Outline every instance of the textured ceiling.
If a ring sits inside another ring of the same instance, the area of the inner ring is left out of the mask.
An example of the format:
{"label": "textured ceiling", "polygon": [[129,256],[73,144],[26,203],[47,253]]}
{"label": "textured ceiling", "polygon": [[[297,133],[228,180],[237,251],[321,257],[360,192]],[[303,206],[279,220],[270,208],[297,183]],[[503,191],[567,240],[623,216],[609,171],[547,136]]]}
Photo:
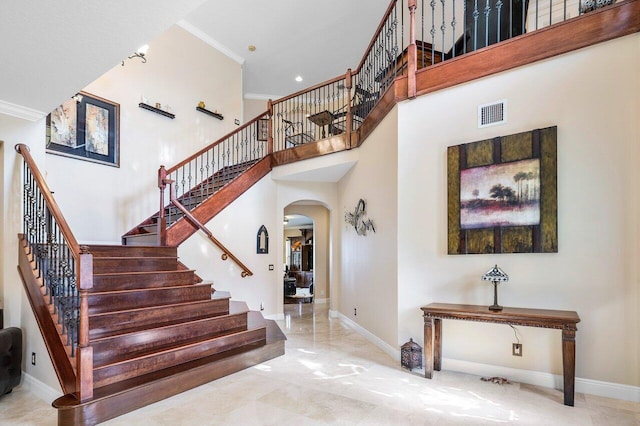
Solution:
{"label": "textured ceiling", "polygon": [[205,0],[120,0],[98,1],[66,0],[62,1],[40,0],[2,0],[0,7],[0,103],[8,103],[47,113],[113,67],[143,44],[160,34],[195,8]]}
{"label": "textured ceiling", "polygon": [[[174,24],[184,19],[185,26],[204,36],[228,54],[244,64],[244,93],[277,98],[345,73],[347,68],[357,66],[390,0],[279,0],[268,2],[257,0],[120,0],[98,1],[2,0],[0,6],[0,111],[5,113],[15,105],[23,109],[33,109],[34,120],[45,114],[119,63],[124,58]],[[293,80],[299,74],[305,79],[300,84]],[[258,48],[250,53],[247,48],[251,44]]]}
{"label": "textured ceiling", "polygon": [[[348,68],[356,68],[389,3],[389,0],[279,0],[274,1],[242,0],[227,1],[219,0],[209,0],[187,16],[186,21],[191,25],[230,50],[236,57],[244,60],[244,93],[275,98],[292,93],[345,73]],[[304,80],[298,84],[294,79],[299,74]],[[255,53],[248,50],[248,45],[256,45]]]}

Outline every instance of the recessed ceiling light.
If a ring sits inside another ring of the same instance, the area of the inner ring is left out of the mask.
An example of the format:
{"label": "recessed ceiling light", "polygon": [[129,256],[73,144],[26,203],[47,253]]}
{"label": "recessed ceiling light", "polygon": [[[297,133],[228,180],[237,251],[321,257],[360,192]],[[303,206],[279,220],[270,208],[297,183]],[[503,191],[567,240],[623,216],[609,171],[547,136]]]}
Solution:
{"label": "recessed ceiling light", "polygon": [[296,82],[302,82],[303,78],[301,76],[297,76],[295,79]]}
{"label": "recessed ceiling light", "polygon": [[254,52],[256,50],[256,46],[254,45],[249,45],[248,48],[249,51]]}

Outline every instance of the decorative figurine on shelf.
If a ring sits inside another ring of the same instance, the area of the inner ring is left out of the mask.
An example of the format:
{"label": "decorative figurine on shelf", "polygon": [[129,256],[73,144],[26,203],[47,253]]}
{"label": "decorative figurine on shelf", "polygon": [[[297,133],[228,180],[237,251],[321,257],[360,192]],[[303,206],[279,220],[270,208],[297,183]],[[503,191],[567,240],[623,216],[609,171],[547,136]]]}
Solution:
{"label": "decorative figurine on shelf", "polygon": [[502,310],[504,308],[498,304],[497,287],[498,282],[508,282],[509,278],[507,274],[502,271],[496,264],[492,269],[486,272],[482,277],[482,281],[491,281],[494,286],[494,301],[493,305],[489,307],[489,310],[497,312]]}
{"label": "decorative figurine on shelf", "polygon": [[198,104],[198,107],[203,109],[205,108],[205,104],[204,101],[200,101]]}

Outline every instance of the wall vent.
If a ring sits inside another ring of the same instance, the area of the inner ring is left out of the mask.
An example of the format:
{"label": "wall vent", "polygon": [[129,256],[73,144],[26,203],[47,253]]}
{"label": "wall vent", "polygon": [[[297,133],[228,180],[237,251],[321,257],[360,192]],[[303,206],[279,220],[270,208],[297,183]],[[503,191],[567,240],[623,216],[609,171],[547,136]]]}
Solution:
{"label": "wall vent", "polygon": [[506,123],[507,119],[507,99],[478,106],[478,126],[479,128],[497,125]]}

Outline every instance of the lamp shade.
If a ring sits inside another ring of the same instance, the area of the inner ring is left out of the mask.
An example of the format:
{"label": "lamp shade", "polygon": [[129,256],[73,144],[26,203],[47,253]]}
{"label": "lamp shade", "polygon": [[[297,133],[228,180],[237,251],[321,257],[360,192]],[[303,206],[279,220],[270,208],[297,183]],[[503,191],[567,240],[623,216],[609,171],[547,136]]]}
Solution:
{"label": "lamp shade", "polygon": [[507,282],[509,279],[508,275],[496,265],[494,267],[485,273],[482,277],[482,281],[501,282]]}

